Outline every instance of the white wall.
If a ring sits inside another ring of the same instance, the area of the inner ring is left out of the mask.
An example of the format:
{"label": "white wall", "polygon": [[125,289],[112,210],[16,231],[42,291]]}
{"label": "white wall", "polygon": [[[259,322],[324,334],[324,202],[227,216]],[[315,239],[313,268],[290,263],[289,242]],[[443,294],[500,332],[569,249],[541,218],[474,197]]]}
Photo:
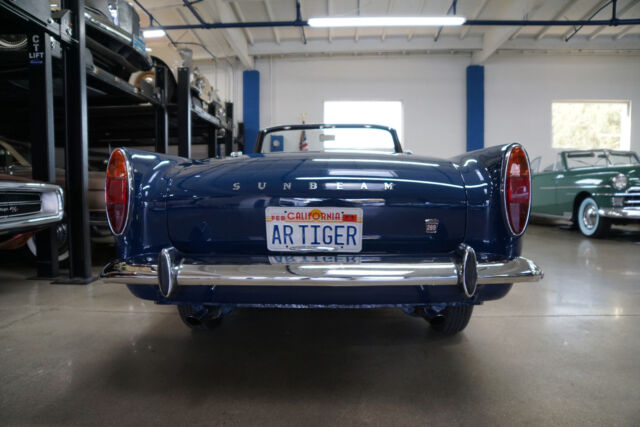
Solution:
{"label": "white wall", "polygon": [[536,55],[527,56],[519,55],[498,55],[491,58],[485,66],[485,146],[493,145],[509,141],[518,141],[526,147],[532,159],[542,155],[542,166],[550,164],[555,152],[551,147],[551,104],[553,100],[574,99],[631,100],[631,149],[640,152],[640,57],[617,55]]}
{"label": "white wall", "polygon": [[[261,127],[300,122],[302,113],[307,113],[307,122],[322,122],[324,100],[401,100],[404,106],[405,147],[411,149],[417,154],[447,157],[464,152],[466,145],[466,70],[471,57],[462,55],[410,55],[412,56],[317,57],[256,59],[256,69],[260,71]],[[493,56],[485,65],[485,146],[517,141],[524,144],[532,158],[543,155],[543,163],[553,157],[551,145],[551,102],[555,99],[624,99],[632,102],[631,148],[640,152],[640,56],[613,55],[502,54]],[[236,70],[234,99],[236,119],[242,120],[241,70]]]}
{"label": "white wall", "polygon": [[235,99],[238,95],[237,93],[236,95],[237,87],[235,79],[237,75],[234,65],[224,60],[212,61],[214,60],[207,60],[203,61],[196,61],[194,64],[209,81],[216,91],[219,97],[222,102],[231,101]]}
{"label": "white wall", "polygon": [[438,156],[447,156],[464,151],[466,137],[465,112],[465,72],[469,57],[442,55],[436,56],[350,57],[315,57],[291,59],[268,59],[256,61],[256,69],[260,71],[260,115],[261,127],[283,124],[300,123],[302,114],[307,113],[307,122],[323,122],[323,101],[328,100],[355,100],[402,101],[404,109],[404,145],[418,154]]}

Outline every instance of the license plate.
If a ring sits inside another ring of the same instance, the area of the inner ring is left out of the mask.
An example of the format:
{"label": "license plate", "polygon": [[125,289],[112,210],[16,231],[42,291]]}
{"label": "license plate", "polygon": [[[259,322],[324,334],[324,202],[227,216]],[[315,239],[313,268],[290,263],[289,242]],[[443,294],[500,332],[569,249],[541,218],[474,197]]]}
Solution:
{"label": "license plate", "polygon": [[327,252],[360,252],[362,248],[362,233],[363,211],[359,208],[317,207],[267,207],[265,211],[267,246],[269,251],[301,252],[310,252],[314,251]]}

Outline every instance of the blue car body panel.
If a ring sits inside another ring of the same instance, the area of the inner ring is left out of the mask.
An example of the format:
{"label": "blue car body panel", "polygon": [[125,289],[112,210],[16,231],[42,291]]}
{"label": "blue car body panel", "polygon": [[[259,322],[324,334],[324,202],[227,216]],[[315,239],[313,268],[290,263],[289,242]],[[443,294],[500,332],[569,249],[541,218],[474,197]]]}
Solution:
{"label": "blue car body panel", "polygon": [[[505,226],[501,192],[502,164],[507,145],[467,153],[449,160],[427,158],[405,154],[283,153],[245,155],[237,158],[194,160],[124,148],[133,166],[133,193],[129,227],[116,239],[119,259],[155,263],[162,248],[173,247],[182,253],[197,257],[242,256],[274,257],[288,255],[268,251],[266,245],[265,208],[272,206],[323,206],[358,207],[363,209],[363,244],[360,256],[392,256],[397,254],[426,257],[452,254],[462,242],[474,248],[480,261],[518,257],[521,251],[521,238],[512,236]],[[464,298],[456,286],[446,286],[430,290],[428,286],[330,287],[325,288],[250,286],[183,286],[169,298],[163,297],[154,285],[129,285],[130,289],[136,296],[166,304],[210,304],[244,306],[399,306],[447,303],[475,304],[505,296],[511,284],[481,285],[474,298]],[[434,234],[425,233],[424,225],[427,218],[439,219],[438,231]]]}
{"label": "blue car body panel", "polygon": [[[319,153],[257,155],[221,160],[207,160],[182,169],[172,178],[167,205],[170,238],[175,248],[185,253],[232,253],[257,254],[266,252],[265,209],[270,206],[354,207],[363,208],[364,224],[363,253],[385,252],[390,253],[447,252],[454,250],[464,237],[466,217],[466,195],[461,177],[451,163],[429,159],[416,159],[406,155],[352,155]],[[424,218],[440,218],[438,234],[424,234]],[[338,182],[342,189],[337,189]]]}

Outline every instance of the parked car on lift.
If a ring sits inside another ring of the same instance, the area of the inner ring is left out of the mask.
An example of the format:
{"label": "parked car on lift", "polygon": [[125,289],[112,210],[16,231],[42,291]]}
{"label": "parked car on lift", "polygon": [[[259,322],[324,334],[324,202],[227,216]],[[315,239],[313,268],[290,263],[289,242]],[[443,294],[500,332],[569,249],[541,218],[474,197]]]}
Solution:
{"label": "parked car on lift", "polygon": [[569,220],[574,223],[583,235],[590,237],[601,237],[608,233],[612,224],[626,224],[632,222],[640,222],[640,159],[637,153],[630,151],[606,150],[574,150],[560,152],[555,162],[540,172],[533,175],[532,194],[532,215]]}
{"label": "parked car on lift", "polygon": [[147,71],[140,71],[131,75],[129,82],[141,90],[144,90],[143,81],[150,87],[154,87],[156,78],[155,75],[157,66],[163,66],[169,70],[168,76],[166,97],[168,103],[177,103],[177,91],[178,67],[186,67],[190,68],[190,92],[192,99],[192,103],[213,114],[224,122],[226,119],[226,111],[218,95],[206,76],[201,72],[197,66],[192,66],[192,53],[190,49],[178,49],[168,46],[154,49],[154,55],[151,57],[154,63],[154,68]]}
{"label": "parked car on lift", "polygon": [[[14,176],[0,175],[0,249],[16,249],[25,245],[35,232],[60,222],[64,216],[63,201],[63,191],[58,185],[42,183]],[[58,241],[59,245],[66,243]]]}
{"label": "parked car on lift", "polygon": [[[100,0],[87,0],[85,4],[85,21],[87,37],[87,47],[91,53],[94,64],[124,79],[128,79],[132,73],[142,70],[149,70],[152,66],[152,61],[145,49],[145,44],[141,36],[139,16],[129,1]],[[54,2],[59,5],[59,1]]]}
{"label": "parked car on lift", "polygon": [[[151,70],[152,62],[146,51],[145,44],[141,36],[140,21],[139,16],[132,5],[126,1],[104,0],[86,0],[85,5],[85,20],[87,55],[87,66],[94,65],[126,81],[133,72]],[[14,70],[18,66],[26,66],[25,58],[27,46],[27,37],[23,34],[0,34],[0,51],[3,57],[0,63],[3,67]],[[49,19],[54,19],[65,29],[69,16],[61,10],[61,2],[50,0],[50,10],[39,10],[40,14],[47,12],[51,14]],[[53,57],[60,57],[59,45],[53,42]],[[68,28],[72,36],[74,30],[70,25]]]}
{"label": "parked car on lift", "polygon": [[[93,239],[104,242],[112,240],[105,213],[104,186],[105,172],[100,167],[100,163],[94,160],[89,166],[89,178],[88,199],[90,222],[90,227]],[[31,179],[32,175],[32,167],[30,161],[30,148],[29,144],[16,141],[7,141],[0,139],[0,173],[10,176]],[[57,226],[57,234],[64,243],[59,246],[59,260],[62,261],[68,257],[68,251],[66,243],[67,235],[67,225],[61,221]],[[65,188],[65,169],[56,168],[56,182],[60,187]],[[36,252],[35,241],[31,238],[27,242],[27,246],[34,256]]]}
{"label": "parked car on lift", "polygon": [[123,148],[113,151],[107,170],[107,215],[117,241],[118,259],[108,264],[100,274],[108,282],[126,284],[134,295],[163,304],[175,304],[184,323],[193,329],[208,329],[236,307],[347,308],[396,307],[425,318],[435,330],[452,335],[467,327],[474,305],[504,297],[515,282],[537,281],[543,273],[535,263],[520,256],[530,208],[529,158],[520,144],[502,145],[464,154],[449,160],[412,156],[403,151],[394,129],[373,125],[292,125],[261,130],[255,153],[220,159],[194,160]]}

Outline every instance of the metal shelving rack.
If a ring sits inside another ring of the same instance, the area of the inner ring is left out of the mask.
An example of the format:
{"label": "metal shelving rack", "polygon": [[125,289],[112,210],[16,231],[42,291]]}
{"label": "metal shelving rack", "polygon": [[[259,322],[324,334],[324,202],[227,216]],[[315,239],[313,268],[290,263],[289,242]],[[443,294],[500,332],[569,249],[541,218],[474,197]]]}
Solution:
{"label": "metal shelving rack", "polygon": [[[89,136],[98,138],[101,130],[89,128],[89,117],[125,117],[134,112],[143,114],[149,126],[128,129],[128,137],[141,135],[153,141],[157,152],[167,153],[171,138],[171,130],[178,134],[178,149],[181,156],[190,158],[192,138],[195,129],[200,142],[208,144],[208,154],[213,157],[218,154],[218,130],[225,128],[225,143],[230,146],[231,126],[198,106],[191,104],[188,69],[179,73],[177,105],[168,104],[166,99],[168,71],[165,67],[156,67],[156,86],[151,93],[144,93],[127,82],[95,66],[86,67],[86,39],[84,17],[84,0],[64,0],[61,5],[64,12],[59,22],[52,20],[48,3],[40,0],[0,0],[0,26],[5,34],[27,34],[29,42],[28,79],[28,98],[29,136],[32,146],[33,179],[55,183],[55,136],[64,139],[66,163],[66,190],[65,207],[68,226],[70,251],[69,278],[56,282],[85,284],[93,281],[89,225],[88,196],[88,158]],[[55,278],[59,275],[54,228],[38,232],[36,239],[38,254],[37,277]],[[57,72],[62,83],[62,92],[54,95],[54,77]],[[99,92],[104,96],[88,96],[89,88],[92,93]],[[54,66],[54,58],[62,60]],[[110,133],[117,133],[119,129],[111,129]],[[14,112],[10,118],[20,114]],[[58,129],[53,128],[57,121]]]}

